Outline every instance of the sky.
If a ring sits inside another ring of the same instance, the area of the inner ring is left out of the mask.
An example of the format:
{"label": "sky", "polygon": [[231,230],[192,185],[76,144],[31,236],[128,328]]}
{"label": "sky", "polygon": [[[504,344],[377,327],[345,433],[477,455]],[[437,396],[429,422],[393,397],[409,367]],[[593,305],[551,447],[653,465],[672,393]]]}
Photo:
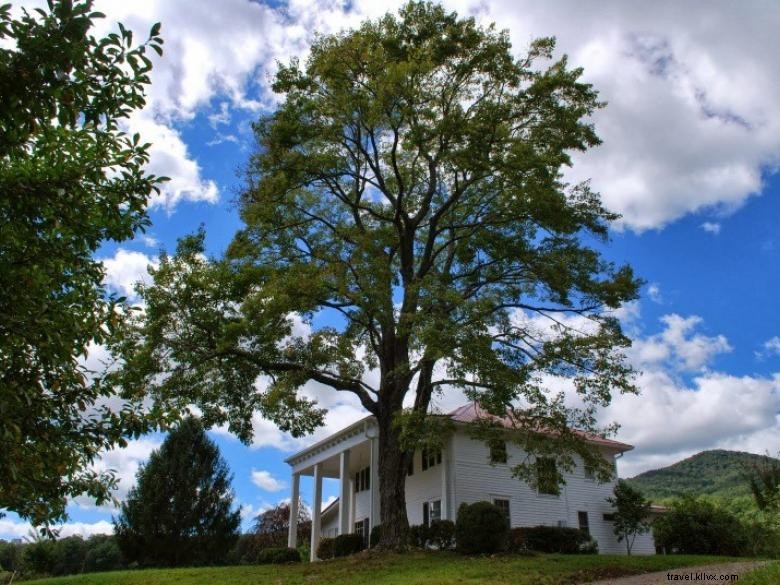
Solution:
{"label": "sky", "polygon": [[[622,425],[616,438],[636,446],[620,460],[619,473],[625,477],[675,462],[704,449],[722,448],[776,454],[780,449],[780,318],[776,304],[780,281],[780,100],[780,52],[776,51],[775,23],[780,22],[780,3],[768,0],[749,2],[530,1],[504,0],[474,2],[461,0],[443,3],[449,9],[507,29],[518,57],[535,37],[556,36],[558,56],[566,53],[608,104],[593,120],[603,145],[576,157],[566,179],[590,180],[608,208],[621,214],[605,255],[630,264],[645,282],[641,298],[619,311],[633,343],[629,358],[638,371],[639,396],[616,396],[600,419]],[[96,1],[96,8],[108,15],[95,32],[103,35],[121,21],[141,38],[154,22],[161,21],[166,54],[155,62],[147,107],[127,123],[153,145],[150,171],[172,179],[150,203],[151,228],[131,241],[105,245],[97,255],[105,264],[107,286],[132,298],[134,281],[146,279],[161,250],[174,250],[177,238],[206,226],[208,252],[218,257],[240,225],[234,199],[242,184],[239,172],[254,149],[251,123],[279,103],[269,86],[277,63],[304,56],[315,33],[333,33],[397,8],[400,2],[344,1],[152,0]],[[257,416],[253,443],[247,447],[219,428],[210,432],[233,471],[236,496],[247,529],[256,513],[289,497],[290,476],[284,457],[365,415],[356,402],[310,383],[304,390],[329,409],[326,426],[310,437],[295,440]],[[165,437],[154,433],[104,455],[95,466],[117,471],[120,501],[132,486],[136,471]],[[78,497],[71,504],[62,535],[106,533],[115,510]],[[0,538],[25,537],[30,526],[11,514],[0,520]],[[444,412],[461,404],[462,396],[446,395],[435,404]],[[335,496],[336,482],[325,481],[325,499]],[[311,487],[302,481],[303,498],[310,497]]]}

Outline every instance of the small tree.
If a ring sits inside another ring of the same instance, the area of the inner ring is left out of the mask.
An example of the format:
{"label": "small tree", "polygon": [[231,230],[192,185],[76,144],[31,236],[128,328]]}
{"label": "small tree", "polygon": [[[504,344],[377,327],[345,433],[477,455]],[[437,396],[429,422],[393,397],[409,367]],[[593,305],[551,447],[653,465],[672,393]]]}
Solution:
{"label": "small tree", "polygon": [[114,522],[119,546],[127,560],[145,565],[161,565],[176,566],[200,563],[208,564],[222,562],[235,541],[240,521],[240,510],[232,510],[233,498],[228,467],[220,455],[217,447],[206,435],[200,422],[194,418],[188,418],[170,433],[159,450],[153,452],[149,461],[137,474],[138,481],[123,505],[120,515]]}
{"label": "small tree", "polygon": [[[253,529],[254,533],[253,548],[257,550],[270,547],[286,547],[290,521],[290,504],[284,503],[272,507],[256,516]],[[307,508],[299,501],[298,512],[297,529],[298,539],[305,543],[311,531],[311,520]]]}
{"label": "small tree", "polygon": [[648,532],[650,528],[649,519],[650,502],[637,490],[633,488],[625,481],[619,480],[614,490],[614,496],[606,499],[615,509],[613,530],[619,542],[625,541],[627,554],[630,555],[637,535]]}
{"label": "small tree", "polygon": [[745,476],[756,503],[759,509],[770,514],[780,512],[780,461],[768,456],[758,461],[753,463],[745,469]]}

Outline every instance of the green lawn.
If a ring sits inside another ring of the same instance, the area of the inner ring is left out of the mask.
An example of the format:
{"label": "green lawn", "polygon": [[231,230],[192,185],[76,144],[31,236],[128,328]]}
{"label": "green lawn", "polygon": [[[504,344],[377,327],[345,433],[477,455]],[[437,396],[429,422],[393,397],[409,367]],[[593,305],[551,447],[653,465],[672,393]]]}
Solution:
{"label": "green lawn", "polygon": [[262,585],[270,584],[311,585],[387,585],[391,584],[412,585],[482,584],[499,585],[547,585],[570,584],[599,578],[734,560],[722,557],[690,556],[652,556],[646,557],[538,555],[530,556],[463,557],[453,553],[418,553],[403,555],[384,555],[378,556],[358,555],[350,558],[311,564],[307,563],[282,566],[241,566],[129,571],[72,576],[24,582],[29,585]]}
{"label": "green lawn", "polygon": [[775,562],[764,568],[751,573],[740,579],[740,584],[745,585],[777,585],[780,581],[780,562]]}

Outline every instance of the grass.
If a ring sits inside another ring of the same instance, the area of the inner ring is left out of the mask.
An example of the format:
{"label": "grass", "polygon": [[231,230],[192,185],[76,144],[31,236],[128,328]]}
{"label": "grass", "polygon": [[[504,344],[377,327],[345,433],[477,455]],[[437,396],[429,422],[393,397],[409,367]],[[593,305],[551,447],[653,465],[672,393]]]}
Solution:
{"label": "grass", "polygon": [[362,554],[349,558],[311,564],[307,563],[280,566],[256,565],[170,569],[155,569],[79,575],[24,582],[28,585],[308,585],[465,585],[566,585],[602,578],[735,560],[723,557],[693,556],[653,556],[635,557],[583,555],[545,555],[527,556],[505,555],[490,557],[465,557],[452,553],[427,553],[417,552],[404,555],[391,554],[375,555]]}
{"label": "grass", "polygon": [[738,581],[743,585],[777,585],[780,581],[780,562],[774,562],[774,563],[750,573]]}

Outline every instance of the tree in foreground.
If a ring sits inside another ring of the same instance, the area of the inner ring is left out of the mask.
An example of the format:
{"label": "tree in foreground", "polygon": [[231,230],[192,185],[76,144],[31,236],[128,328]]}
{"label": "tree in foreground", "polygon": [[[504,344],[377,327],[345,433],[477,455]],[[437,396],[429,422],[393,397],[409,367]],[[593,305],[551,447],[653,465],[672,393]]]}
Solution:
{"label": "tree in foreground", "polygon": [[[613,469],[571,429],[599,432],[595,413],[617,391],[632,391],[631,375],[620,350],[629,344],[609,312],[637,295],[638,283],[629,267],[607,263],[599,251],[616,216],[605,210],[587,183],[569,185],[561,177],[572,153],[600,143],[587,118],[601,105],[596,93],[564,59],[553,61],[553,39],[537,39],[522,58],[514,58],[507,35],[458,17],[435,4],[411,2],[399,11],[340,35],[318,37],[304,66],[295,61],[279,68],[273,88],[282,98],[278,109],[255,124],[258,152],[250,159],[239,203],[244,225],[222,259],[204,259],[204,233],[184,239],[173,257],[163,256],[150,286],[141,292],[148,308],[117,349],[127,361],[121,382],[129,388],[149,388],[165,409],[197,404],[207,424],[226,422],[241,439],[250,441],[252,413],[257,412],[298,437],[323,423],[324,410],[301,388],[310,380],[337,392],[354,395],[378,423],[381,547],[402,547],[408,530],[404,482],[412,450],[435,440],[432,397],[460,389],[494,415],[513,407],[517,441],[529,452],[555,458],[559,470],[571,468],[578,454],[604,479]],[[576,393],[575,408],[545,382],[564,377]],[[514,468],[519,477],[535,482],[532,458]],[[295,318],[302,318],[308,329],[293,328]]]}
{"label": "tree in foreground", "polygon": [[744,474],[749,487],[758,508],[766,513],[776,521],[780,520],[780,474],[780,463],[777,459],[767,456],[759,461],[752,464],[745,469]]}
{"label": "tree in foreground", "polygon": [[116,301],[105,294],[102,265],[92,257],[103,241],[124,241],[148,223],[144,206],[161,179],[145,172],[149,145],[120,131],[120,122],[144,105],[151,66],[146,50],[162,51],[158,23],[145,43],[134,46],[131,32],[119,26],[119,33],[96,39],[89,31],[101,14],[92,11],[92,1],[49,0],[48,9],[22,10],[19,19],[11,19],[11,4],[0,6],[0,449],[0,510],[11,510],[39,525],[65,518],[66,498],[86,493],[102,502],[109,499],[114,477],[86,470],[100,450],[123,444],[124,437],[144,431],[143,416],[132,400],[112,411],[106,405],[110,390],[79,361],[91,344],[105,343],[122,317]]}
{"label": "tree in foreground", "polygon": [[237,539],[240,520],[240,510],[232,510],[233,496],[228,468],[217,447],[207,436],[198,420],[191,417],[183,420],[178,427],[169,434],[159,450],[152,453],[149,462],[137,473],[137,484],[129,494],[114,525],[118,543],[126,560],[144,565],[174,566],[221,563]]}
{"label": "tree in foreground", "polygon": [[619,542],[625,542],[627,554],[630,555],[637,535],[647,533],[650,529],[649,517],[650,507],[650,502],[644,498],[641,492],[633,488],[623,480],[619,480],[614,490],[614,495],[606,500],[614,507],[613,531]]}

